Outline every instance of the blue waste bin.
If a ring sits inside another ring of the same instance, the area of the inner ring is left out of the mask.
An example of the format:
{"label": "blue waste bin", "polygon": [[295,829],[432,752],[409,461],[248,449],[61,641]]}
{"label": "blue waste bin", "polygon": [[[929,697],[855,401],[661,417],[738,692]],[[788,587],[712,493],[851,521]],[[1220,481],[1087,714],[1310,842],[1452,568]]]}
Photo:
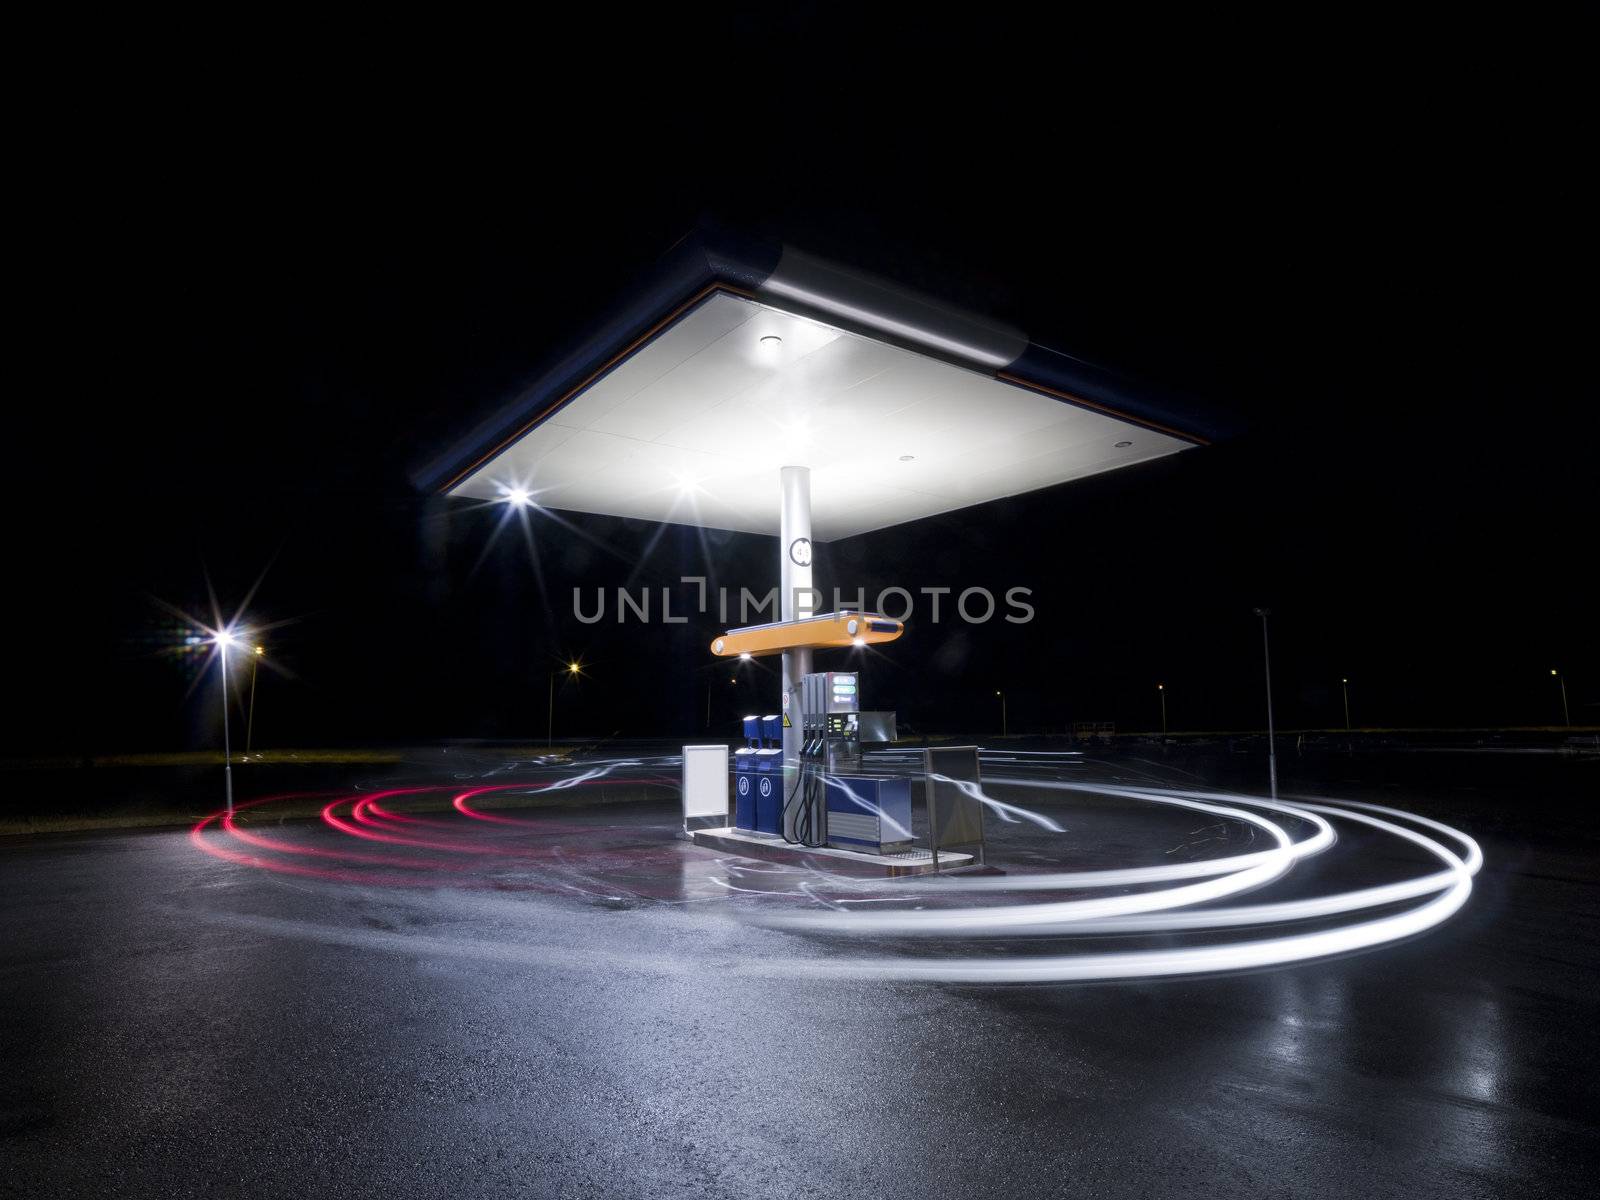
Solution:
{"label": "blue waste bin", "polygon": [[776,835],[782,832],[783,773],[782,768],[782,751],[778,749],[762,749],[753,756],[754,768],[750,775],[756,793],[755,828],[757,832]]}
{"label": "blue waste bin", "polygon": [[747,747],[735,751],[733,774],[734,802],[734,828],[750,830],[756,828],[757,814],[756,802],[758,773],[755,759],[756,751]]}

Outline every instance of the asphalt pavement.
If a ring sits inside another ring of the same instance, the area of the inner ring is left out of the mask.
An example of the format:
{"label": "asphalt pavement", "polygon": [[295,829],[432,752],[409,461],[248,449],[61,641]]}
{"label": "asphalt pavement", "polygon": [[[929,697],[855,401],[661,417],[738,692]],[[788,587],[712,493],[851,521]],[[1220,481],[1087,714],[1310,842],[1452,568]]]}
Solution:
{"label": "asphalt pavement", "polygon": [[[745,864],[684,843],[663,765],[635,772],[648,799],[520,810],[513,778],[418,780],[353,812],[348,788],[328,821],[275,820],[264,804],[235,828],[0,838],[0,1192],[18,1196],[391,1197],[1546,1196],[1584,1193],[1597,1156],[1600,897],[1593,764],[1440,756],[1404,762],[1333,758],[1298,769],[1302,788],[1409,808],[1474,833],[1486,856],[1468,905],[1437,929],[1393,945],[1285,968],[1160,980],[997,986],[857,978],[828,968],[869,952],[855,941],[772,926],[765,917],[874,901],[812,865]],[[996,823],[990,857],[1004,868],[1086,867],[1223,851],[1193,816],[1061,793],[1030,799],[1067,833]],[[1235,768],[1126,757],[1032,768],[1078,780],[1213,783]],[[1352,836],[1306,875],[1312,886],[1366,884],[1410,869],[1404,851]],[[918,960],[1038,953],[1027,943],[960,941],[873,947]],[[456,808],[427,802],[465,787],[494,787]],[[947,904],[935,880],[898,893]]]}

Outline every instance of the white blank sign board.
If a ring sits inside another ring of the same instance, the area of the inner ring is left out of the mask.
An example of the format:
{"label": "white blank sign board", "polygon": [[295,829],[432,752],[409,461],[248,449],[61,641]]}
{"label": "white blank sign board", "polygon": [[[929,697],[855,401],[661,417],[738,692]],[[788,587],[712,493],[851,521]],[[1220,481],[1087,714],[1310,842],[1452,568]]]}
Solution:
{"label": "white blank sign board", "polygon": [[726,816],[728,806],[729,748],[725,745],[685,745],[683,749],[682,798],[684,825],[693,817]]}

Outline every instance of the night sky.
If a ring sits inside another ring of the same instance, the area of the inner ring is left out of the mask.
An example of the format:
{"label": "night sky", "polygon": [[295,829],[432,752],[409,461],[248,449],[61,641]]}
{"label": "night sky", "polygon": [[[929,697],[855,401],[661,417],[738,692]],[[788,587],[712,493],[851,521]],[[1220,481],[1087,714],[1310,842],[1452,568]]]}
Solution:
{"label": "night sky", "polygon": [[1262,65],[1073,42],[1055,72],[962,69],[952,47],[897,42],[892,78],[878,36],[839,38],[815,10],[771,28],[734,24],[704,54],[710,64],[759,58],[762,78],[603,98],[499,81],[434,99],[396,95],[397,67],[372,84],[254,90],[255,72],[205,103],[171,83],[74,116],[79,135],[43,150],[27,247],[42,267],[32,297],[43,383],[13,397],[35,435],[16,438],[8,611],[17,715],[6,728],[6,756],[200,747],[217,739],[216,691],[171,650],[176,631],[159,601],[205,616],[207,579],[230,611],[260,578],[247,617],[270,625],[255,737],[263,746],[543,737],[547,672],[579,654],[590,677],[559,695],[557,734],[688,735],[732,730],[734,715],[776,705],[775,682],[734,684],[704,649],[718,624],[582,626],[570,616],[572,586],[663,585],[699,573],[762,589],[776,582],[775,542],[716,534],[711,565],[695,532],[568,514],[591,538],[536,522],[543,589],[519,537],[488,542],[496,517],[415,493],[406,474],[439,438],[515,391],[698,219],[710,216],[894,278],[1023,327],[1039,341],[1200,396],[1244,419],[1243,436],[1161,462],[818,548],[821,585],[1032,587],[1037,622],[911,629],[866,669],[865,698],[922,731],[997,732],[996,688],[1006,689],[1012,730],[1057,731],[1076,720],[1158,727],[1157,681],[1166,684],[1173,730],[1261,726],[1259,603],[1271,605],[1280,727],[1339,725],[1342,675],[1357,724],[1445,727],[1559,722],[1552,666],[1566,673],[1574,722],[1600,720],[1592,572],[1596,544],[1593,487],[1592,254],[1565,72],[1519,46],[1443,44],[1429,60],[1356,43]]}

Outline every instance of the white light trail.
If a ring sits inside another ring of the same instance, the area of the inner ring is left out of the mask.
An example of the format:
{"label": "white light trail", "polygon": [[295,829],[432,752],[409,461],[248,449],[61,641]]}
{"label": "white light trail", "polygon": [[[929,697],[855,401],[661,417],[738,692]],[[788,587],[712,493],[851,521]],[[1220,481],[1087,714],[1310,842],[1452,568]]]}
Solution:
{"label": "white light trail", "polygon": [[[1276,844],[1271,850],[1198,862],[1084,872],[1032,873],[1020,876],[939,879],[938,892],[1086,888],[1153,883],[1203,874],[1204,882],[1113,896],[1043,903],[864,911],[850,910],[775,916],[768,923],[787,930],[903,937],[908,934],[958,937],[1040,935],[1220,933],[1239,927],[1339,918],[1432,896],[1420,906],[1327,928],[1260,939],[1096,953],[986,955],[980,958],[871,957],[807,962],[796,970],[832,977],[979,983],[1042,983],[1199,974],[1276,966],[1374,947],[1420,933],[1450,918],[1466,901],[1484,857],[1470,836],[1438,821],[1376,804],[1282,800],[1148,788],[1099,787],[1043,781],[1009,780],[1013,785],[1095,791],[1207,811],[1269,830]],[[1360,889],[1291,900],[1216,908],[1194,907],[1274,881],[1301,858],[1327,849],[1336,839],[1326,816],[1361,825],[1418,847],[1444,864],[1442,871]],[[1275,823],[1239,805],[1279,812],[1309,825],[1316,832],[1296,842]],[[1459,844],[1461,854],[1413,827],[1419,825]]]}
{"label": "white light trail", "polygon": [[[785,928],[861,934],[989,934],[1039,926],[1180,907],[1215,900],[1264,885],[1282,875],[1294,863],[1295,844],[1281,826],[1241,808],[1170,797],[1171,802],[1254,825],[1274,839],[1276,848],[1254,855],[1255,863],[1243,869],[1209,872],[1214,878],[1167,889],[1091,899],[975,908],[883,911],[837,915],[830,913],[784,914],[769,919],[773,925]],[[1103,877],[1107,872],[1081,873],[1101,876],[1092,886],[1110,886]]]}
{"label": "white light trail", "polygon": [[[1229,856],[1149,866],[1069,872],[1051,872],[987,876],[951,876],[940,882],[946,890],[982,891],[1056,890],[1140,885],[1219,875],[1246,869],[1280,858],[1281,848]],[[1292,843],[1288,853],[1295,860],[1327,850],[1336,841],[1333,829],[1324,818],[1293,806],[1260,798],[1182,791],[1104,786],[1018,778],[990,780],[1022,787],[1094,792],[1185,808],[1257,822],[1261,819],[1217,803],[1221,801],[1271,809],[1311,825],[1315,831],[1310,837]],[[1039,814],[1029,814],[1039,821],[1047,820]]]}

